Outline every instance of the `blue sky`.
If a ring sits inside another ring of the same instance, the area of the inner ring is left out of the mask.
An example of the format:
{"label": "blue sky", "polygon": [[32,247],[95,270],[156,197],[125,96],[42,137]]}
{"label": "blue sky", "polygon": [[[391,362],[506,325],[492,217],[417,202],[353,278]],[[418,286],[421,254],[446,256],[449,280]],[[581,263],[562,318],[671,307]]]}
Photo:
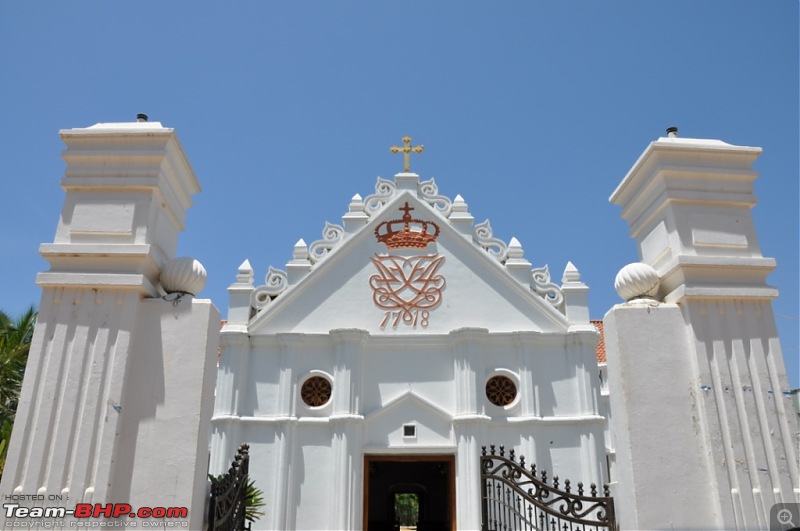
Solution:
{"label": "blue sky", "polygon": [[675,124],[681,135],[763,147],[756,190],[760,203],[752,210],[764,255],[777,258],[778,268],[768,279],[782,294],[773,305],[792,386],[798,388],[798,226],[798,2],[676,1],[659,3],[495,2],[141,2],[0,3],[0,86],[5,124],[0,130],[2,173],[2,265],[0,307],[15,314],[41,298],[34,276],[48,266],[38,254],[39,243],[52,241],[63,198],[60,129],[133,119],[140,111],[176,130],[203,188],[190,212],[178,253],[200,258],[210,275],[203,297],[211,297],[225,315],[228,288],[242,259],[250,258],[260,283],[270,265],[283,268],[297,239],[317,240],[326,221],[339,222],[352,195],[372,193],[376,176],[388,178],[401,169],[401,160],[387,150],[407,134],[426,148],[411,166],[424,179],[435,177],[442,195],[463,195],[477,221],[489,218],[497,238],[518,237],[535,268],[547,263],[556,280],[571,259],[589,286],[592,316],[599,319],[618,299],[612,285],[618,269],[639,257],[618,209],[607,199],[647,144]]}

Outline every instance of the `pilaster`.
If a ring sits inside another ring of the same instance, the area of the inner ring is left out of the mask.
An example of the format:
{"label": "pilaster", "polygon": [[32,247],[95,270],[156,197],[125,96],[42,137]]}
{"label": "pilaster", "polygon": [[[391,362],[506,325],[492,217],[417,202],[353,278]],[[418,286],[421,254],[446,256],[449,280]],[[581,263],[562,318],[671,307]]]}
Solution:
{"label": "pilaster", "polygon": [[456,529],[481,529],[481,474],[479,457],[481,449],[480,441],[486,441],[486,423],[477,419],[463,419],[454,421],[454,428],[457,447],[455,463],[456,469]]}
{"label": "pilaster", "polygon": [[209,470],[213,475],[226,472],[240,444],[248,441],[241,440],[241,424],[239,420],[243,413],[248,385],[250,354],[249,336],[243,331],[226,329],[220,333],[220,346],[221,352],[217,366],[216,384],[214,392],[214,411],[212,419],[213,430],[211,444],[212,449]]}
{"label": "pilaster", "polygon": [[361,453],[363,436],[363,419],[361,409],[361,397],[363,386],[363,369],[365,344],[369,337],[369,333],[359,329],[339,329],[329,331],[334,345],[334,371],[333,410],[330,419],[332,430],[333,478],[337,487],[331,496],[332,508],[332,529],[357,529],[361,524],[361,517],[363,509],[363,457]]}

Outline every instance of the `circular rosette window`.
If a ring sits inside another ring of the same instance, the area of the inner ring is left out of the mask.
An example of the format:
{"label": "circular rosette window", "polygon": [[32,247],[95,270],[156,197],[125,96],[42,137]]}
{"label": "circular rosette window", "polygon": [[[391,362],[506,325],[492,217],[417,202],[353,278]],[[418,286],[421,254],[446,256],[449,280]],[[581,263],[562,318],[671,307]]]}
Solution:
{"label": "circular rosette window", "polygon": [[497,375],[488,379],[485,390],[487,398],[493,405],[500,407],[505,407],[511,405],[516,400],[517,394],[517,386],[511,378],[503,375]]}
{"label": "circular rosette window", "polygon": [[301,397],[304,403],[310,407],[319,407],[323,406],[329,402],[332,392],[332,385],[331,381],[324,377],[320,376],[312,376],[305,380],[301,387]]}

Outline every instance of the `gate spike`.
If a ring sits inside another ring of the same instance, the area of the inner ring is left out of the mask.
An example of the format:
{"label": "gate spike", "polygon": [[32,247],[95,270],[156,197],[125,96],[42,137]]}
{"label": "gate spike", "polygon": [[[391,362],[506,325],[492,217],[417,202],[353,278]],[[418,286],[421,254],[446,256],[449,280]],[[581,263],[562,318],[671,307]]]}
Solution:
{"label": "gate spike", "polygon": [[604,484],[603,488],[605,497],[610,497],[610,491],[609,486],[608,484]]}
{"label": "gate spike", "polygon": [[547,482],[547,472],[546,470],[542,470],[541,474],[542,482],[546,484]]}
{"label": "gate spike", "polygon": [[578,482],[578,493],[579,495],[583,495],[584,491],[584,487],[582,482]]}
{"label": "gate spike", "polygon": [[482,454],[483,456],[487,455],[486,448],[486,446],[484,445],[482,445]]}
{"label": "gate spike", "polygon": [[496,445],[492,444],[490,446],[490,451],[491,455],[495,456],[495,446]]}
{"label": "gate spike", "polygon": [[537,464],[533,463],[531,465],[531,471],[533,476],[535,477],[536,475],[536,465]]}
{"label": "gate spike", "polygon": [[558,475],[554,475],[553,478],[553,486],[556,490],[558,487],[559,480]]}
{"label": "gate spike", "polygon": [[509,457],[512,462],[516,461],[515,460],[515,450],[512,448],[509,453]]}
{"label": "gate spike", "polygon": [[591,483],[590,489],[591,487],[591,493],[592,497],[596,497],[597,495],[597,488],[595,483]]}
{"label": "gate spike", "polygon": [[525,464],[525,459],[524,455],[521,455],[520,458],[520,468],[521,466],[524,470]]}
{"label": "gate spike", "polygon": [[567,478],[564,482],[565,486],[565,491],[568,493],[570,493],[570,480],[568,479]]}
{"label": "gate spike", "polygon": [[500,451],[500,457],[504,457],[505,452],[505,448],[504,445],[500,445],[499,449]]}

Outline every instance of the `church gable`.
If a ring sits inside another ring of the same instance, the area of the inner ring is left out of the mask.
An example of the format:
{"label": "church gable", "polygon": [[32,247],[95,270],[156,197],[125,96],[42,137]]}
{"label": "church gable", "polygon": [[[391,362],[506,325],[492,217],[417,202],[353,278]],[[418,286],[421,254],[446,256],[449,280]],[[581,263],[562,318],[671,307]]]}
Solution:
{"label": "church gable", "polygon": [[300,239],[285,271],[270,268],[265,285],[254,287],[248,263],[243,264],[237,283],[231,286],[231,315],[235,313],[234,305],[244,303],[242,295],[248,294],[249,334],[282,332],[324,333],[337,328],[362,328],[374,334],[421,333],[444,334],[458,328],[474,326],[488,327],[492,331],[563,331],[569,326],[562,288],[551,282],[547,266],[533,270],[516,238],[508,244],[493,236],[488,220],[476,225],[460,195],[453,200],[439,194],[434,180],[420,182],[417,174],[401,173],[392,181],[378,178],[375,193],[363,200],[357,195],[353,199],[341,225],[326,223],[322,239],[307,245]]}

